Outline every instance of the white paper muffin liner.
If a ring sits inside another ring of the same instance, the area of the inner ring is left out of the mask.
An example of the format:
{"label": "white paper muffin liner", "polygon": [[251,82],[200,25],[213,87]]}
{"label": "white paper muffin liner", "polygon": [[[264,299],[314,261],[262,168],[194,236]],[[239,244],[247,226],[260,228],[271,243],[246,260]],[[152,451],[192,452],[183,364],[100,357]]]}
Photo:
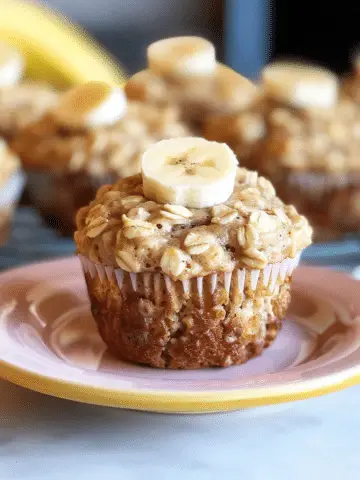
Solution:
{"label": "white paper muffin liner", "polygon": [[19,170],[12,175],[8,181],[0,190],[0,208],[4,208],[10,206],[18,202],[22,193],[25,184],[26,178],[25,174]]}
{"label": "white paper muffin liner", "polygon": [[[245,289],[246,281],[253,291],[260,287],[266,288],[270,295],[275,292],[278,279],[283,282],[287,276],[291,275],[301,259],[299,254],[296,258],[289,258],[277,263],[267,265],[263,270],[253,269],[236,269],[231,272],[226,272],[193,279],[180,281],[182,285],[184,297],[189,297],[195,292],[202,300],[204,291],[204,284],[209,285],[211,294],[214,294],[219,284],[223,285],[228,295],[233,294],[243,294]],[[120,291],[122,290],[126,278],[130,278],[130,284],[134,292],[136,292],[140,284],[144,287],[146,297],[151,297],[155,298],[156,302],[160,304],[164,285],[168,293],[172,296],[176,295],[176,282],[172,280],[169,276],[159,273],[130,273],[118,268],[107,266],[93,262],[83,255],[79,255],[83,270],[85,274],[89,274],[92,279],[97,277],[102,283],[106,278],[109,282],[114,278]]]}

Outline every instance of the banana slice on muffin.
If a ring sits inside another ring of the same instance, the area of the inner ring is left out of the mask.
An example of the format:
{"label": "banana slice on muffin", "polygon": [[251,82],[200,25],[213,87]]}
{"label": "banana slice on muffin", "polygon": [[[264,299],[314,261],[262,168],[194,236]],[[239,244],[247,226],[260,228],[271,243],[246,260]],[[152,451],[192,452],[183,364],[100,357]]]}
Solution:
{"label": "banana slice on muffin", "polygon": [[149,148],[143,155],[142,163],[143,186],[146,197],[160,203],[169,203],[191,208],[204,208],[225,202],[230,196],[233,191],[236,173],[237,160],[234,154],[227,145],[215,142],[209,142],[202,138],[189,137],[187,138],[164,140]]}
{"label": "banana slice on muffin", "polygon": [[209,116],[235,114],[250,108],[258,101],[259,93],[258,88],[251,82],[230,68],[218,62],[214,45],[206,39],[195,36],[169,38],[155,42],[148,47],[147,54],[148,65],[146,69],[135,74],[126,82],[125,89],[128,98],[139,101],[156,105],[161,108],[168,106],[176,107],[179,111],[182,119],[192,132],[194,136],[204,136],[204,124]]}
{"label": "banana slice on muffin", "polygon": [[103,82],[96,82],[94,81],[81,85],[70,90],[63,96],[59,104],[53,113],[59,123],[63,124],[66,127],[82,127],[93,128],[115,124],[118,121],[127,113],[127,103],[125,94],[120,87],[115,87]]}
{"label": "banana slice on muffin", "polygon": [[330,108],[336,104],[338,97],[338,81],[336,75],[324,68],[306,65],[299,63],[279,62],[268,65],[263,71],[262,74],[263,87],[267,96],[283,101],[295,107],[302,108],[312,107],[313,108]]}
{"label": "banana slice on muffin", "polygon": [[184,78],[210,75],[214,73],[216,68],[216,57],[214,45],[204,38],[191,36],[177,37],[164,39],[153,43],[148,48],[147,54],[149,67],[155,73],[169,77]]}

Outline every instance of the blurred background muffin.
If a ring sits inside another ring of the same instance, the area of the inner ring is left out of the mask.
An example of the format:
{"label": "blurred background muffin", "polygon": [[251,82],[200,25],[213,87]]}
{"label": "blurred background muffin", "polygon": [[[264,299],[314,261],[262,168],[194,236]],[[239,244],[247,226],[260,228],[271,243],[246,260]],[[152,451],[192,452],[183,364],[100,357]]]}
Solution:
{"label": "blurred background muffin", "polygon": [[358,206],[360,179],[360,165],[358,159],[358,153],[360,145],[360,118],[357,110],[351,102],[344,100],[338,101],[338,78],[328,70],[304,64],[283,62],[271,64],[263,70],[262,79],[265,101],[265,136],[253,152],[252,163],[257,165],[261,173],[271,179],[279,195],[284,201],[293,203],[303,213],[307,215],[315,228],[315,236],[318,241],[341,236],[345,233],[360,230],[360,210]]}
{"label": "blurred background muffin", "polygon": [[30,198],[50,225],[63,234],[72,234],[76,209],[90,202],[99,186],[139,172],[141,154],[146,147],[160,139],[187,135],[188,131],[180,121],[176,109],[170,107],[163,109],[138,102],[128,102],[122,89],[99,82],[90,82],[65,93],[61,98],[58,105],[38,120],[22,129],[11,144],[14,151],[18,153],[28,174],[28,186]]}
{"label": "blurred background muffin", "polygon": [[194,133],[202,134],[205,117],[212,115],[221,115],[233,114],[243,110],[256,101],[257,93],[256,87],[249,81],[230,68],[217,62],[214,44],[203,38],[188,35],[188,37],[175,37],[161,40],[150,45],[147,50],[148,68],[132,76],[125,85],[125,90],[129,98],[162,107],[171,105],[179,108],[182,117]]}

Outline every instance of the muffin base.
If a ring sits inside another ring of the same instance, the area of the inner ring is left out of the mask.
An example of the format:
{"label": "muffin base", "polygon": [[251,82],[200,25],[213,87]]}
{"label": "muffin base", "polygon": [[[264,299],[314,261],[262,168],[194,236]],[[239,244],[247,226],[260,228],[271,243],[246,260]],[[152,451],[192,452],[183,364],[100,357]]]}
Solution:
{"label": "muffin base", "polygon": [[101,335],[112,354],[124,360],[160,368],[187,369],[210,367],[222,367],[244,363],[251,358],[258,355],[275,340],[290,301],[290,283],[292,271],[297,260],[286,260],[280,264],[266,267],[263,271],[255,270],[242,270],[174,283],[170,278],[160,274],[132,274],[93,263],[81,256],[91,304],[92,312]]}
{"label": "muffin base", "polygon": [[72,236],[76,228],[75,221],[76,214],[79,209],[93,200],[99,187],[107,183],[113,183],[115,180],[114,176],[93,177],[84,172],[74,173],[59,173],[27,171],[28,181],[28,194],[31,202],[40,214],[45,223],[60,235],[65,236]]}

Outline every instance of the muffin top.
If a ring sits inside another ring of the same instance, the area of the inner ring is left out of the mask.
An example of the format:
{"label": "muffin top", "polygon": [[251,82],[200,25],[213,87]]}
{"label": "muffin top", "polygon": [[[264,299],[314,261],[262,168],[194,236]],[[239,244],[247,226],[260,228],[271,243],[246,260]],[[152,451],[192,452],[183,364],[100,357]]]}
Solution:
{"label": "muffin top", "polygon": [[100,176],[111,173],[122,176],[132,175],[140,171],[140,155],[146,147],[162,138],[182,136],[189,133],[185,126],[179,121],[176,109],[172,108],[162,109],[137,102],[128,102],[122,90],[100,82],[91,82],[75,88],[64,94],[57,106],[37,121],[25,127],[16,137],[12,143],[12,147],[18,154],[27,168],[74,172],[83,171],[95,176]]}
{"label": "muffin top", "polygon": [[313,116],[308,112],[277,105],[266,113],[266,134],[256,153],[263,172],[274,172],[278,166],[294,171],[313,171],[333,173],[338,173],[352,171],[358,171],[360,167],[358,156],[360,145],[360,113],[354,104],[346,99],[341,99],[331,112],[322,117],[318,115]]}
{"label": "muffin top", "polygon": [[357,158],[360,145],[360,116],[352,102],[338,98],[338,83],[335,74],[321,68],[296,64],[278,63],[264,69],[263,75],[265,135],[254,155],[261,171],[272,175],[278,167],[299,171],[340,172],[359,169],[360,165]]}
{"label": "muffin top", "polygon": [[249,81],[230,68],[216,62],[215,49],[211,42],[199,37],[175,37],[158,41],[150,45],[147,52],[149,68],[136,74],[127,82],[125,89],[129,98],[161,106],[176,105],[180,107],[184,116],[203,119],[203,114],[228,113],[236,112],[248,107],[257,98],[258,92],[257,88]]}
{"label": "muffin top", "polygon": [[5,186],[10,177],[19,169],[20,163],[18,157],[12,152],[10,150],[5,140],[0,138],[0,188]]}
{"label": "muffin top", "polygon": [[[336,120],[338,82],[336,76],[327,70],[297,63],[279,62],[268,65],[263,69],[260,89],[261,94],[248,110],[240,112],[235,115],[209,117],[205,123],[204,134],[208,139],[225,142],[233,148],[239,159],[245,161],[247,166],[259,166],[263,171],[274,170],[278,165],[297,164],[300,168],[307,168],[317,162],[323,163],[325,159],[321,153],[317,156],[312,154],[313,137],[327,137],[333,127],[329,125]],[[296,147],[291,146],[296,137]],[[303,159],[300,167],[299,157]],[[258,151],[260,147],[260,156]]]}
{"label": "muffin top", "polygon": [[[183,139],[162,141],[150,148],[143,156],[142,173],[100,188],[95,200],[78,212],[75,238],[79,254],[83,254],[95,262],[115,267],[131,272],[161,272],[176,280],[184,280],[213,273],[228,272],[236,268],[262,269],[268,264],[277,263],[289,257],[293,258],[304,248],[311,243],[311,228],[305,218],[299,215],[293,206],[284,205],[276,195],[271,183],[256,173],[236,166],[235,156],[226,145],[191,137]],[[178,201],[169,203],[166,199]]]}

